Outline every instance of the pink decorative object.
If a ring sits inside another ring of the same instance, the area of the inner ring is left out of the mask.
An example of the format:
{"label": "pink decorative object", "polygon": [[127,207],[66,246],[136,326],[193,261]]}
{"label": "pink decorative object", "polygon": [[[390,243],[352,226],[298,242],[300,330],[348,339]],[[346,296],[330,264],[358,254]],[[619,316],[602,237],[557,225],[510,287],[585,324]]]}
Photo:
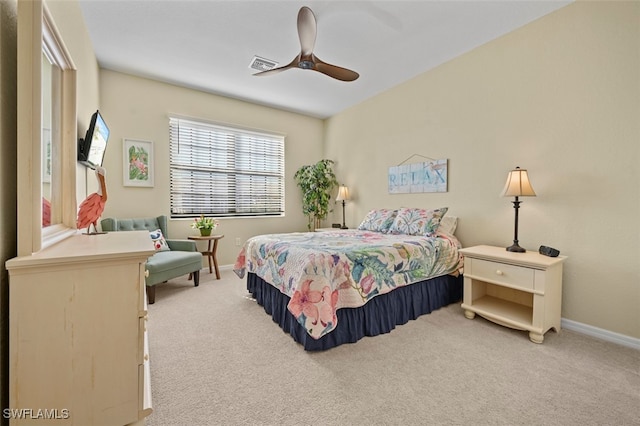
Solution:
{"label": "pink decorative object", "polygon": [[50,201],[43,197],[42,198],[42,227],[47,227],[51,225],[51,205]]}
{"label": "pink decorative object", "polygon": [[[97,223],[104,210],[107,199],[107,193],[105,179],[106,170],[101,167],[96,167],[96,174],[100,186],[97,192],[91,194],[80,204],[78,213],[77,226],[79,229],[87,227],[86,235],[93,235],[98,234],[97,229]],[[93,225],[94,231],[90,233],[91,225]]]}

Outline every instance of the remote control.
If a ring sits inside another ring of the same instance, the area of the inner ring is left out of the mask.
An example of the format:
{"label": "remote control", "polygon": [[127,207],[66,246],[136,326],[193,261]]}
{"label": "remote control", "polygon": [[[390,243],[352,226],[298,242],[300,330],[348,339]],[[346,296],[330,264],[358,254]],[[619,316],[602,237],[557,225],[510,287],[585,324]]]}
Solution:
{"label": "remote control", "polygon": [[560,254],[559,250],[558,250],[554,248],[542,245],[539,248],[539,253],[546,256],[552,257],[556,257]]}

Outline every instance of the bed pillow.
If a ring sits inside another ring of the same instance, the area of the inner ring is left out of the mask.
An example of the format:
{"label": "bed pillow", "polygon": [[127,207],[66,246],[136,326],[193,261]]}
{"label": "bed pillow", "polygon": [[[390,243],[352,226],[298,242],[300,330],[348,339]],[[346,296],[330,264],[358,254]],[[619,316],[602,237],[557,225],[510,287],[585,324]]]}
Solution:
{"label": "bed pillow", "polygon": [[413,208],[403,208],[399,209],[394,221],[388,233],[396,234],[417,235],[430,236],[434,235],[438,228],[442,217],[443,217],[449,208],[446,207],[432,210]]}
{"label": "bed pillow", "polygon": [[397,210],[389,209],[374,209],[369,212],[357,228],[359,230],[365,230],[386,233],[393,223],[397,213]]}
{"label": "bed pillow", "polygon": [[446,215],[441,218],[438,230],[449,234],[453,236],[457,227],[457,216]]}
{"label": "bed pillow", "polygon": [[170,249],[160,229],[156,229],[155,231],[150,231],[150,237],[154,245],[154,248],[158,251],[166,251],[170,250]]}

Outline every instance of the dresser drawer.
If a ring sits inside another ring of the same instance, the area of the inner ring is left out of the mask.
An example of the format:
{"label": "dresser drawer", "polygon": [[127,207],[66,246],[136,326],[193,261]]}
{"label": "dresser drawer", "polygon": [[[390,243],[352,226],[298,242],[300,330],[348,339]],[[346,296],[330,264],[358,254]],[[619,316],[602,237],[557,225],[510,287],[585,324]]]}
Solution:
{"label": "dresser drawer", "polygon": [[495,283],[512,287],[534,291],[534,279],[535,271],[534,269],[495,262],[476,259],[471,259],[467,258],[471,263],[470,273],[474,278],[483,279]]}

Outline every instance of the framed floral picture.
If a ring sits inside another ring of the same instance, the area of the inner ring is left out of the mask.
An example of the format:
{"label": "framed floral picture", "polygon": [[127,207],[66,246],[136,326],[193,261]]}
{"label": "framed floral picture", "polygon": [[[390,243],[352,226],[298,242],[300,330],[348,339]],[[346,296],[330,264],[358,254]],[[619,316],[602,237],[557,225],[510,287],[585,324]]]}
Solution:
{"label": "framed floral picture", "polygon": [[137,187],[154,187],[153,142],[128,139],[123,139],[123,185]]}

